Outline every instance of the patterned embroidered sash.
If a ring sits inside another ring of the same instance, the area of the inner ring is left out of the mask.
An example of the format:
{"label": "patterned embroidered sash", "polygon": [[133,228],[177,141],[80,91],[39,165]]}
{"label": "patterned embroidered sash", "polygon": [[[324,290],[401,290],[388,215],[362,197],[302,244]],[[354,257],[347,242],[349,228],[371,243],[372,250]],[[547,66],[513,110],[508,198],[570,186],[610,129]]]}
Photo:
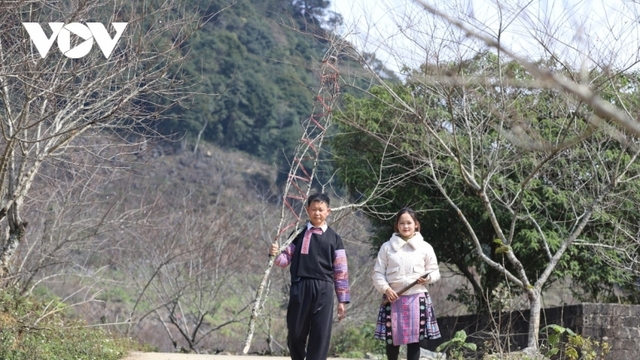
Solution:
{"label": "patterned embroidered sash", "polygon": [[312,233],[318,234],[322,234],[323,232],[321,228],[312,227],[306,230],[303,240],[303,243],[301,249],[301,254],[308,254],[309,250],[310,240]]}

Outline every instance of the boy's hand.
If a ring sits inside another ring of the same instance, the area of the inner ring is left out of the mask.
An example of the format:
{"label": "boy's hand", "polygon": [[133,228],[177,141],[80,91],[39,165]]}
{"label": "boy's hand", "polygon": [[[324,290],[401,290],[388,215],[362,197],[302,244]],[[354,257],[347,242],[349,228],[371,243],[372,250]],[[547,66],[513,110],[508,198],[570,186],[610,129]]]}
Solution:
{"label": "boy's hand", "polygon": [[346,311],[345,304],[343,303],[339,303],[337,308],[338,320],[339,321],[344,320],[342,319],[346,318]]}
{"label": "boy's hand", "polygon": [[271,245],[269,254],[271,255],[269,256],[276,256],[278,253],[279,249],[279,245],[276,243],[275,243]]}

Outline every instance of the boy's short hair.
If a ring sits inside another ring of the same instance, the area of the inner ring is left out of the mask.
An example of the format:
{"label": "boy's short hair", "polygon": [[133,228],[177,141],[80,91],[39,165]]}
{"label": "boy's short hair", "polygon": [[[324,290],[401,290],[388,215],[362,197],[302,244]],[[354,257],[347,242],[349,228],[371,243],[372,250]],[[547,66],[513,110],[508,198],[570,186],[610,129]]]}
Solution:
{"label": "boy's short hair", "polygon": [[328,196],[326,194],[322,193],[317,193],[310,195],[307,201],[307,207],[311,205],[314,202],[322,202],[326,203],[328,208],[330,205],[330,200]]}

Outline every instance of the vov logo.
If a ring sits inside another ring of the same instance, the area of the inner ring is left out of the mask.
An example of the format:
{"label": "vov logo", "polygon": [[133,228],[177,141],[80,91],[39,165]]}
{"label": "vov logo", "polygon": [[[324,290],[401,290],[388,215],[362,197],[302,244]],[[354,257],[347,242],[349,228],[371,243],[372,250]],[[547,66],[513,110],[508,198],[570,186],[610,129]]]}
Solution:
{"label": "vov logo", "polygon": [[[85,25],[81,23],[72,23],[66,24],[59,22],[53,22],[48,24],[52,32],[51,36],[47,37],[39,23],[29,22],[21,23],[25,28],[39,53],[42,58],[46,57],[53,43],[57,39],[58,48],[64,56],[75,59],[84,57],[92,50],[93,40],[97,43],[105,58],[109,58],[128,23],[122,22],[116,22],[111,24],[117,32],[112,39],[103,23],[89,22]],[[73,48],[71,48],[71,33],[85,40]]]}

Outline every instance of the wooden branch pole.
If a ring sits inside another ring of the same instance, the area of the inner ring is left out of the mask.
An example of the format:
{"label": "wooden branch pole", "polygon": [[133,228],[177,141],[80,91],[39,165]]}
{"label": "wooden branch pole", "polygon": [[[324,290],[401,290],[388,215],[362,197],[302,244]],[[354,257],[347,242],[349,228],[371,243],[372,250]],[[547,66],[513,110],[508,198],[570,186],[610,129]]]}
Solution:
{"label": "wooden branch pole", "polygon": [[[400,291],[395,294],[400,295],[404,293],[417,284],[419,279],[425,278],[431,274],[431,272],[430,272],[423,275],[418,279],[413,282],[400,290]],[[387,299],[385,299],[382,303],[381,305],[384,306],[390,303],[391,302]]]}

